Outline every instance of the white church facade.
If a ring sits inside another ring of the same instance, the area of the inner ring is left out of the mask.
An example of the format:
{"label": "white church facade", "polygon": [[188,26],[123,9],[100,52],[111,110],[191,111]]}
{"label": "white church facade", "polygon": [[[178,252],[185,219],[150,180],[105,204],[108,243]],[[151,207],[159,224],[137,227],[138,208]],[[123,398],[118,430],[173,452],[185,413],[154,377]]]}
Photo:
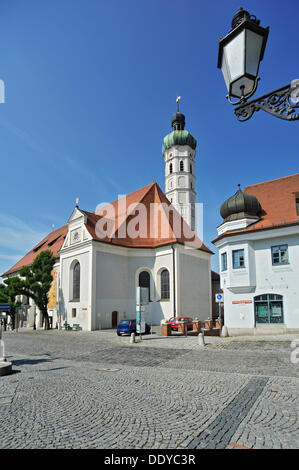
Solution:
{"label": "white church facade", "polygon": [[[190,173],[190,164],[194,161],[196,141],[184,128],[177,128],[177,122],[186,118],[180,113],[176,113],[172,119],[173,132],[163,140],[167,191],[168,172],[167,161],[172,155],[185,155],[186,166],[182,171],[174,169],[173,175],[186,177],[184,184],[174,182],[171,194],[173,205],[156,183],[151,184],[117,200],[94,212],[88,212],[76,206],[66,225],[52,232],[7,272],[3,274],[3,278],[17,274],[23,265],[31,265],[36,256],[43,250],[50,249],[56,259],[53,274],[53,285],[49,295],[49,313],[52,318],[53,327],[67,323],[71,326],[78,325],[84,330],[94,330],[115,327],[121,319],[131,319],[136,317],[136,287],[147,287],[149,291],[149,302],[145,309],[145,320],[157,326],[162,320],[181,315],[205,320],[211,316],[211,251],[203,244],[194,231],[195,223],[193,208],[195,201],[195,189],[189,183],[195,184],[194,167]],[[29,299],[29,305],[25,306],[27,326],[33,326],[35,319],[37,326],[41,326],[41,317],[35,305]],[[185,198],[180,198],[180,192],[185,192]]]}

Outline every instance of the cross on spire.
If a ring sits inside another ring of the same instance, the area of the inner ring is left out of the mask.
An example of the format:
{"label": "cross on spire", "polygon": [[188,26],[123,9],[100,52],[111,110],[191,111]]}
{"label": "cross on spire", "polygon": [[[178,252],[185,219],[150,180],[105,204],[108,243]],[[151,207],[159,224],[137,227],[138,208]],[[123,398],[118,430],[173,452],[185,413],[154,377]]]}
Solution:
{"label": "cross on spire", "polygon": [[176,100],[177,106],[177,112],[179,112],[179,105],[181,98],[181,96],[177,96]]}

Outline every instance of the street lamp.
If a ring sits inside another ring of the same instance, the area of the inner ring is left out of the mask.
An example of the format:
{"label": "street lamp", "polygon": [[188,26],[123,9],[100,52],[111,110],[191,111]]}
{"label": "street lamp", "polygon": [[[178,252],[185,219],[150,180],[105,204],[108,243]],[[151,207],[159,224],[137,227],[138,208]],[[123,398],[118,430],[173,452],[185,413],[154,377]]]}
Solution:
{"label": "street lamp", "polygon": [[[262,61],[267,41],[269,31],[269,27],[263,28],[258,19],[247,11],[240,8],[232,20],[232,30],[223,38],[219,38],[218,68],[220,68],[223,74],[228,93],[227,97],[230,103],[236,106],[235,113],[239,121],[245,121],[252,117],[254,112],[261,109],[277,117],[287,120],[295,120],[299,119],[299,114],[295,112],[295,108],[299,107],[298,91],[299,89],[299,80],[296,80],[290,84],[269,93],[261,97],[248,102],[247,101],[256,91],[259,79],[258,74],[260,62]],[[236,98],[238,101],[233,102],[231,98]]]}

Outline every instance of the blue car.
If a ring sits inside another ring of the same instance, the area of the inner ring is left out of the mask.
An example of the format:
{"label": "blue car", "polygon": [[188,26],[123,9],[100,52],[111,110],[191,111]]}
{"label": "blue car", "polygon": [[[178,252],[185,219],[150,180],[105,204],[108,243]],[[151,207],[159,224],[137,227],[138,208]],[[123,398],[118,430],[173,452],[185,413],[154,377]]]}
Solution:
{"label": "blue car", "polygon": [[[136,319],[132,319],[130,320],[121,320],[117,327],[117,335],[120,336],[123,334],[127,334],[136,333]],[[145,333],[143,334],[146,334],[150,333],[151,328],[149,327],[151,326],[146,323],[145,326]]]}

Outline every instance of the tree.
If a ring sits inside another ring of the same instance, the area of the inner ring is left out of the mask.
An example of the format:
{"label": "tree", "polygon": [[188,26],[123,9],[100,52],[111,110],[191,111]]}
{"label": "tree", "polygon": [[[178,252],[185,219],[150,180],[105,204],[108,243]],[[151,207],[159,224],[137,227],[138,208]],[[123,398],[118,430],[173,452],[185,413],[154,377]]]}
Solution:
{"label": "tree", "polygon": [[17,276],[4,280],[4,284],[0,284],[0,303],[6,303],[10,304],[10,309],[9,314],[11,318],[12,322],[12,328],[15,329],[15,322],[17,310],[21,306],[21,302],[17,300],[17,296],[20,291],[20,280]]}
{"label": "tree", "polygon": [[20,288],[19,293],[32,298],[42,314],[45,325],[45,330],[50,328],[47,306],[48,304],[48,295],[52,282],[52,272],[55,262],[55,258],[50,250],[45,250],[38,255],[30,267],[26,266],[20,269],[20,275],[21,276],[20,283]]}

